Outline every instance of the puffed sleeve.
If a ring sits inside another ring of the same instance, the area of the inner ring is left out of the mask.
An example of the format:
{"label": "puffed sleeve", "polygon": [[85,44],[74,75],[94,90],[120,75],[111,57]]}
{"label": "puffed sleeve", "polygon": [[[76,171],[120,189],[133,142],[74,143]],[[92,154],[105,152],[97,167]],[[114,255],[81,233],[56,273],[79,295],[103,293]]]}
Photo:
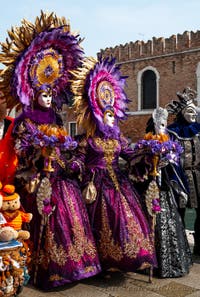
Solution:
{"label": "puffed sleeve", "polygon": [[87,147],[87,140],[85,137],[79,141],[78,144],[78,145],[74,153],[72,158],[71,159],[68,164],[68,167],[72,174],[73,173],[78,174],[78,177],[81,181],[82,179],[82,175],[84,174],[85,170],[85,162]]}

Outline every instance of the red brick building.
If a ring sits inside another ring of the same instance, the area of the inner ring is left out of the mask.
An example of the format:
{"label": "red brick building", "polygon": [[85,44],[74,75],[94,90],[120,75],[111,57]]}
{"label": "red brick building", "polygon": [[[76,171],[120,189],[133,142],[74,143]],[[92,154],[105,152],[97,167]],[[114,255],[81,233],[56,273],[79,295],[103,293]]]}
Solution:
{"label": "red brick building", "polygon": [[[113,48],[102,49],[98,54],[105,57],[112,56],[116,58],[116,62],[120,65],[122,74],[128,76],[127,81],[126,92],[131,102],[129,105],[129,116],[128,120],[121,124],[121,129],[126,136],[130,136],[133,143],[143,136],[146,123],[154,108],[159,106],[163,107],[172,99],[176,99],[176,91],[182,91],[187,85],[195,89],[200,98],[200,31],[194,32],[184,32],[183,34],[173,35],[168,38],[154,38],[146,42],[141,41],[131,42],[124,45],[120,45]],[[72,110],[67,110],[67,126],[76,129],[75,119]]]}

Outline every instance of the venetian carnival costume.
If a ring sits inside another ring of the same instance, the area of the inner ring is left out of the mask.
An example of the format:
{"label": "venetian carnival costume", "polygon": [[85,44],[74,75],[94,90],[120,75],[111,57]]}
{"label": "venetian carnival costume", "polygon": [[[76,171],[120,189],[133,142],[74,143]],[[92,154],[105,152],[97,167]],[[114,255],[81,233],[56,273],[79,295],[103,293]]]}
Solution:
{"label": "venetian carnival costume", "polygon": [[[16,185],[21,193],[22,204],[25,210],[32,213],[33,217],[30,227],[32,258],[31,283],[40,288],[46,290],[92,276],[101,271],[94,241],[89,222],[86,208],[82,198],[80,190],[76,181],[69,178],[66,173],[66,162],[63,152],[74,150],[76,143],[66,133],[62,126],[61,119],[56,112],[68,98],[71,94],[69,87],[70,71],[80,65],[83,53],[78,35],[71,34],[69,25],[64,18],[60,19],[54,14],[46,14],[41,11],[41,16],[32,24],[24,20],[21,27],[13,29],[11,36],[12,41],[8,50],[4,49],[4,53],[1,57],[1,63],[7,58],[7,67],[3,75],[10,79],[8,102],[10,106],[21,102],[23,111],[15,121],[14,134],[16,141],[15,147],[19,158],[19,163],[16,175]],[[52,96],[52,107],[43,107],[36,99],[41,92],[45,96]],[[8,84],[6,80],[4,88]]]}
{"label": "venetian carnival costume", "polygon": [[[119,157],[126,159],[131,158],[132,151],[128,145],[128,142],[122,135],[117,124],[118,120],[125,118],[128,100],[124,91],[125,77],[122,77],[114,59],[101,59],[97,60],[91,57],[84,60],[82,67],[77,70],[73,71],[74,79],[71,86],[75,96],[75,101],[74,105],[77,113],[77,120],[79,124],[85,128],[86,133],[80,141],[77,151],[76,158],[72,164],[72,168],[81,174],[82,180],[83,195],[86,200],[91,225],[96,242],[102,267],[105,270],[112,268],[117,268],[124,271],[134,271],[147,265],[156,265],[152,236],[152,231],[141,208],[139,201],[139,197],[128,178],[120,169],[119,164]],[[105,123],[105,119],[107,114],[114,119],[113,127]]]}
{"label": "venetian carnival costume", "polygon": [[[192,263],[192,257],[186,234],[181,217],[178,211],[176,200],[182,197],[187,197],[188,193],[188,185],[179,161],[179,155],[183,151],[180,145],[170,141],[166,128],[167,124],[168,113],[166,109],[159,107],[153,111],[152,117],[148,120],[144,140],[149,141],[158,141],[161,145],[161,149],[164,155],[163,157],[161,152],[159,156],[158,170],[156,178],[153,174],[148,174],[148,179],[140,184],[140,190],[138,190],[141,194],[146,192],[145,191],[152,179],[156,179],[157,184],[159,188],[159,201],[160,211],[157,212],[155,222],[155,238],[156,254],[158,262],[158,266],[155,272],[160,278],[171,278],[184,276],[188,273]],[[138,164],[142,167],[149,167],[149,172],[152,173],[151,163],[141,162]],[[169,145],[174,146],[174,151],[168,151]],[[166,150],[167,154],[163,151]]]}
{"label": "venetian carnival costume", "polygon": [[[179,211],[181,215],[184,223],[184,219],[185,211],[186,207],[195,208],[196,212],[196,216],[194,226],[194,253],[200,255],[200,182],[199,184],[200,176],[200,153],[199,155],[200,147],[200,125],[197,121],[197,111],[194,102],[196,96],[196,92],[187,86],[182,92],[177,92],[178,100],[172,100],[167,106],[168,112],[176,116],[175,120],[172,124],[168,126],[168,131],[172,139],[175,139],[180,142],[180,143],[184,149],[181,159],[182,165],[188,181],[189,187],[189,196],[188,200],[178,200]],[[189,118],[186,116],[189,115]]]}

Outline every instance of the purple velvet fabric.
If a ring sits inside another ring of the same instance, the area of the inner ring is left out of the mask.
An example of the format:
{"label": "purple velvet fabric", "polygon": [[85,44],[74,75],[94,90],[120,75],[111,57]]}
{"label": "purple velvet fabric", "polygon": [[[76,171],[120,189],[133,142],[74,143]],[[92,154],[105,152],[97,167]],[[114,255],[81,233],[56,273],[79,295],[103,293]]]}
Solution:
{"label": "purple velvet fabric", "polygon": [[[42,227],[42,219],[37,210],[35,194],[26,196],[22,199],[24,208],[29,212],[33,212],[33,219],[30,224],[31,240],[33,244],[33,267],[31,273],[31,283],[44,290],[46,290],[90,277],[99,273],[101,269],[92,234],[88,218],[87,210],[83,202],[80,190],[76,182],[67,178],[63,179],[61,176],[51,177],[52,189],[51,206],[56,208],[49,218],[49,224]],[[37,274],[34,282],[34,276],[37,269]]]}
{"label": "purple velvet fabric", "polygon": [[[142,263],[146,262],[154,266],[157,265],[155,254],[153,238],[153,231],[150,225],[146,218],[139,201],[139,197],[125,173],[120,170],[119,165],[119,157],[122,156],[131,159],[132,150],[128,147],[127,142],[119,139],[116,140],[103,138],[99,141],[99,137],[84,139],[79,143],[77,151],[76,161],[86,166],[83,172],[83,189],[92,178],[94,173],[94,182],[97,192],[96,201],[88,205],[88,210],[90,221],[97,245],[102,268],[107,269],[113,267],[126,271],[135,271],[141,267]],[[105,146],[110,141],[116,142],[109,153],[109,148]]]}
{"label": "purple velvet fabric", "polygon": [[52,108],[42,108],[41,106],[39,107],[34,108],[34,110],[29,109],[29,108],[23,111],[15,120],[15,126],[19,124],[25,119],[29,119],[34,122],[38,124],[51,124],[55,123],[59,125],[62,123],[57,119],[59,118],[58,116]]}

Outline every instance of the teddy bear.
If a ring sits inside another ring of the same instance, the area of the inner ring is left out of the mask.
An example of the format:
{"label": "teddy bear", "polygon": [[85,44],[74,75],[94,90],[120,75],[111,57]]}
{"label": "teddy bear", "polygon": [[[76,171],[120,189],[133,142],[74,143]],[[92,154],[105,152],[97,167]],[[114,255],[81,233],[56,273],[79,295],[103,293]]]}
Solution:
{"label": "teddy bear", "polygon": [[[15,192],[15,187],[16,186],[7,184],[3,186],[0,192],[2,199],[1,213],[5,219],[6,223],[2,224],[2,230],[0,230],[0,238],[2,237],[5,239],[6,236],[9,237],[9,232],[10,232],[10,236],[14,239],[18,238],[19,239],[25,240],[29,239],[30,235],[29,231],[25,230],[22,230],[22,225],[24,222],[28,223],[30,222],[32,218],[32,214],[24,212],[21,208],[20,198],[19,194]],[[13,227],[13,229],[18,233],[11,232]]]}
{"label": "teddy bear", "polygon": [[[18,232],[13,228],[9,226],[6,226],[2,227],[2,225],[6,223],[6,221],[2,213],[0,211],[0,242],[11,241],[9,240],[17,239],[18,235]],[[0,208],[1,210],[3,199],[3,197],[1,193],[0,194]],[[2,188],[2,184],[0,181],[0,191]]]}

